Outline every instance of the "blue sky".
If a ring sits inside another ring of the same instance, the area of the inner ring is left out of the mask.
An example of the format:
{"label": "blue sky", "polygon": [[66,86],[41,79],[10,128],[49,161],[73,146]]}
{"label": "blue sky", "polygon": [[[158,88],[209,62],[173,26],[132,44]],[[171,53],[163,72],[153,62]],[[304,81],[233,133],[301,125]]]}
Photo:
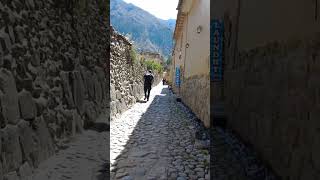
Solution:
{"label": "blue sky", "polygon": [[177,13],[176,6],[177,8],[178,0],[124,0],[125,2],[134,4],[135,5],[147,11],[157,17],[161,19],[167,20],[168,19],[176,19]]}

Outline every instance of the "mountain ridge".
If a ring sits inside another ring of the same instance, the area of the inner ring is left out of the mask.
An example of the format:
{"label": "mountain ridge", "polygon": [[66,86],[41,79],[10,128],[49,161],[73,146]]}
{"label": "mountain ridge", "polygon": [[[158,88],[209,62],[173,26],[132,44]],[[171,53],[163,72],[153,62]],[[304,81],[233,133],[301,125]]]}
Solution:
{"label": "mountain ridge", "polygon": [[166,57],[170,56],[172,47],[172,38],[175,25],[175,20],[173,19],[164,20],[156,17],[150,13],[136,6],[131,3],[127,3],[122,0],[110,0],[110,16],[111,24],[115,29],[115,30],[128,37],[132,40],[138,51],[144,51],[157,52],[161,54]]}

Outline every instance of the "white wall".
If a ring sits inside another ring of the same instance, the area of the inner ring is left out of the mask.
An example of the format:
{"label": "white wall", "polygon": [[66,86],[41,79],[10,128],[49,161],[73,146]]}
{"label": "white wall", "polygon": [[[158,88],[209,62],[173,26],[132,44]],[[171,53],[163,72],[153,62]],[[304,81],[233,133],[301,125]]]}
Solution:
{"label": "white wall", "polygon": [[[185,77],[187,78],[196,75],[208,75],[210,70],[209,65],[210,43],[210,0],[195,0],[189,13],[185,23],[187,27],[185,28],[186,32],[183,34],[186,34],[184,45],[184,49],[188,42],[190,47],[186,48],[185,71]],[[197,29],[198,25],[202,27],[200,34],[197,33]]]}

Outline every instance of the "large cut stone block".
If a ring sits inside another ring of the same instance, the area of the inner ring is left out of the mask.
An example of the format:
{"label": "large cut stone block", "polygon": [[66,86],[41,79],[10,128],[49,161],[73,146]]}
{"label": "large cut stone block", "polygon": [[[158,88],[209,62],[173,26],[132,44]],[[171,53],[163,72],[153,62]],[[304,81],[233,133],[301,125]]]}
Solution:
{"label": "large cut stone block", "polygon": [[116,89],[115,95],[116,93],[116,99],[119,100],[123,97],[122,96],[121,91],[117,90]]}
{"label": "large cut stone block", "polygon": [[5,128],[0,131],[2,138],[3,143],[2,141],[3,146],[2,147],[2,152],[1,154],[2,158],[4,167],[4,172],[8,172],[16,170],[22,163],[22,157],[21,148],[19,142],[19,135],[17,126],[8,124]]}
{"label": "large cut stone block", "polygon": [[110,116],[112,117],[117,114],[117,108],[116,103],[117,105],[116,101],[112,101],[110,104]]}
{"label": "large cut stone block", "polygon": [[1,161],[0,164],[0,180],[3,180],[3,169]]}
{"label": "large cut stone block", "polygon": [[36,118],[36,122],[35,122],[37,127],[36,134],[39,139],[40,146],[38,156],[39,162],[41,162],[45,160],[54,154],[54,147],[52,138],[50,135],[49,130],[42,116]]}
{"label": "large cut stone block", "polygon": [[27,3],[30,8],[33,9],[35,8],[35,4],[33,0],[28,0]]}
{"label": "large cut stone block", "polygon": [[32,176],[31,178],[32,173],[32,169],[28,163],[29,162],[25,162],[19,169],[20,180],[32,180]]}
{"label": "large cut stone block", "polygon": [[101,86],[102,84],[97,80],[99,79],[95,78],[95,99],[96,103],[98,103],[100,105],[102,101],[103,96],[102,92],[102,88]]}
{"label": "large cut stone block", "polygon": [[81,117],[77,112],[76,110],[73,110],[73,121],[75,125],[74,124],[75,129],[72,131],[82,133],[84,129],[83,130],[84,124],[83,119]]}
{"label": "large cut stone block", "polygon": [[6,123],[5,119],[2,113],[1,104],[1,97],[3,97],[3,94],[0,90],[0,128],[1,128],[5,127]]}
{"label": "large cut stone block", "polygon": [[7,70],[2,68],[1,70],[0,68],[0,87],[3,91],[3,95],[1,97],[0,95],[1,101],[0,99],[2,110],[2,112],[6,123],[13,124],[13,125],[17,123],[19,118],[19,116],[18,95],[14,78],[11,72]]}
{"label": "large cut stone block", "polygon": [[106,86],[107,82],[106,75],[104,69],[97,66],[95,67],[97,76],[98,77],[98,81],[100,82],[102,90],[101,94],[102,96],[100,100],[101,102],[105,100],[107,95],[109,92],[110,91],[106,88],[105,84]]}
{"label": "large cut stone block", "polygon": [[74,101],[75,105],[81,114],[85,113],[84,112],[84,108],[83,104],[85,97],[85,88],[81,75],[79,71],[75,71],[71,74],[73,74],[73,91]]}
{"label": "large cut stone block", "polygon": [[9,35],[11,39],[12,44],[16,43],[15,42],[15,37],[12,26],[8,26]]}
{"label": "large cut stone block", "polygon": [[89,98],[93,100],[95,98],[94,95],[95,82],[93,81],[94,77],[92,72],[88,70],[87,69],[84,73],[85,85],[86,83]]}
{"label": "large cut stone block", "polygon": [[111,101],[115,101],[116,99],[116,92],[115,88],[113,84],[111,84],[110,89],[110,91]]}
{"label": "large cut stone block", "polygon": [[[2,134],[0,130],[0,153],[2,153]],[[1,161],[0,163],[1,165]]]}
{"label": "large cut stone block", "polygon": [[[4,42],[5,46],[6,47],[2,47],[3,52],[4,51],[6,50],[10,51],[12,46],[12,45],[9,34],[5,32],[5,28],[2,28],[0,31],[0,41]],[[2,44],[1,42],[0,45]]]}
{"label": "large cut stone block", "polygon": [[36,99],[34,99],[35,105],[36,103],[36,108],[37,116],[39,116],[43,114],[43,112],[48,105],[48,100],[46,99],[42,96]]}
{"label": "large cut stone block", "polygon": [[72,88],[70,82],[70,76],[69,72],[61,72],[60,75],[62,82],[64,94],[64,96],[66,99],[68,103],[68,104],[71,108],[74,107],[74,103],[73,99]]}
{"label": "large cut stone block", "polygon": [[39,162],[40,163],[37,157],[38,155],[39,148],[40,146],[39,137],[37,137],[35,133],[32,129],[27,121],[23,120],[21,120],[18,124],[18,133],[19,133],[21,149],[23,154],[24,159],[23,160],[28,162],[34,166],[38,166]]}
{"label": "large cut stone block", "polygon": [[37,110],[35,102],[32,97],[31,93],[23,89],[18,95],[18,99],[20,110],[20,112],[21,118],[26,120],[30,120],[35,118],[37,112],[36,112]]}
{"label": "large cut stone block", "polygon": [[16,172],[17,171],[13,171],[9,173],[4,176],[4,180],[19,180],[19,178]]}
{"label": "large cut stone block", "polygon": [[92,102],[86,100],[84,103],[85,109],[85,115],[86,115],[88,119],[86,119],[90,122],[95,122],[96,118],[97,118],[97,114],[95,108],[94,109],[95,104]]}

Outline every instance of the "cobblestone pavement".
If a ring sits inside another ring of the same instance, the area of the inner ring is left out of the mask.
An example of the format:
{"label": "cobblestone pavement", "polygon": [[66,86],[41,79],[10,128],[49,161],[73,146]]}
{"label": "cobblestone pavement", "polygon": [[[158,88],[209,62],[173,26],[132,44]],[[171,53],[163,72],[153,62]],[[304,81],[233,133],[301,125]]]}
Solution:
{"label": "cobblestone pavement", "polygon": [[111,179],[124,179],[128,180],[133,179],[138,180],[151,179],[176,179],[180,180],[189,179],[210,179],[209,172],[209,161],[210,157],[208,151],[209,146],[200,141],[195,138],[195,130],[191,120],[194,118],[187,115],[176,101],[176,97],[171,93],[166,86],[160,84],[151,90],[151,96],[149,101],[145,103],[138,103],[119,117],[110,122],[110,128],[110,145]]}
{"label": "cobblestone pavement", "polygon": [[[107,144],[109,137],[109,133],[104,126],[107,124],[98,122],[96,128],[89,130],[84,131],[83,134],[79,134],[70,141],[65,143],[65,149],[61,150],[54,156],[42,163],[40,165],[29,179],[32,180],[104,180],[109,179],[109,173],[108,169],[109,165],[108,160],[108,149],[109,144]],[[105,120],[104,116],[100,116],[101,121]]]}
{"label": "cobblestone pavement", "polygon": [[224,130],[220,128],[214,128],[211,132],[212,141],[211,142],[211,156],[213,157],[212,162],[211,170],[212,174],[211,177],[215,180],[274,180],[279,179],[274,175],[272,171],[265,166],[258,158],[257,154],[251,149],[246,146],[229,130]]}

